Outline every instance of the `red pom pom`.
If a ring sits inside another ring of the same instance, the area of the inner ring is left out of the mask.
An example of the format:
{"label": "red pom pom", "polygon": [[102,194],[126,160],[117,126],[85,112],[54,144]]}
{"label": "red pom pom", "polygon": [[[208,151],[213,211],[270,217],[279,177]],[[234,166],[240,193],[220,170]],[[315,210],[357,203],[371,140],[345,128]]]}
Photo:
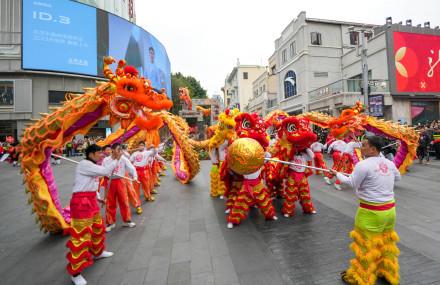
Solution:
{"label": "red pom pom", "polygon": [[229,108],[228,110],[227,108],[225,111],[225,114],[229,116],[230,112]]}
{"label": "red pom pom", "polygon": [[127,66],[125,67],[124,68],[124,73],[127,74],[131,74],[133,76],[137,76],[138,74],[138,72],[136,68],[132,66]]}

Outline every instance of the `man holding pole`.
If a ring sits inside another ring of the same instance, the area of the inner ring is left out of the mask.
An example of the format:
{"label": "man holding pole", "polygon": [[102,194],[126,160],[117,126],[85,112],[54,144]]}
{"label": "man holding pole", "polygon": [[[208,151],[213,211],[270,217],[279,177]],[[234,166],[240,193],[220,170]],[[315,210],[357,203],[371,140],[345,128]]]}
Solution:
{"label": "man holding pole", "polygon": [[114,161],[114,157],[120,157],[117,161],[117,165],[110,178],[109,185],[107,188],[106,199],[106,224],[107,222],[106,232],[110,232],[115,227],[116,219],[116,201],[118,202],[122,219],[124,223],[123,226],[128,227],[136,227],[135,223],[131,221],[131,215],[128,198],[127,190],[123,181],[126,172],[129,172],[133,180],[137,180],[137,174],[135,168],[127,158],[123,155],[121,146],[118,142],[112,145],[112,157],[106,157],[103,161],[103,166],[106,166]]}
{"label": "man holding pole", "polygon": [[342,280],[348,284],[375,284],[377,277],[383,277],[391,284],[399,284],[399,269],[398,260],[399,250],[396,245],[400,238],[394,230],[396,217],[394,194],[394,183],[402,178],[394,163],[379,154],[383,144],[381,138],[377,136],[367,136],[362,143],[361,152],[365,159],[357,163],[352,174],[347,177],[336,171],[332,171],[342,183],[349,185],[355,189],[360,203],[355,220],[355,229],[349,234],[354,240],[351,247],[355,254],[355,258],[351,260],[349,269],[341,273]]}
{"label": "man holding pole", "polygon": [[86,280],[82,277],[81,272],[87,267],[93,264],[93,259],[106,258],[114,254],[105,250],[105,226],[101,216],[97,200],[97,192],[99,185],[99,177],[110,175],[116,166],[121,154],[114,153],[111,161],[105,167],[95,164],[101,158],[101,148],[94,144],[87,147],[85,151],[86,158],[79,163],[76,169],[75,178],[72,197],[70,202],[71,220],[71,227],[69,228],[70,238],[66,245],[70,250],[67,256],[68,261],[67,270],[71,277],[72,282],[76,285],[83,285],[87,284]]}

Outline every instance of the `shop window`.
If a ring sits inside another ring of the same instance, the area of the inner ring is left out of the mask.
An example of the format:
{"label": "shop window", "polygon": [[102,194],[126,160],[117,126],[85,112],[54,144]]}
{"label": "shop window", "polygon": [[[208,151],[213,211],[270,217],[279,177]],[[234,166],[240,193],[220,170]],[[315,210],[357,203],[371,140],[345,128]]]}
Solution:
{"label": "shop window", "polygon": [[13,106],[14,102],[14,82],[12,81],[0,81],[0,106]]}

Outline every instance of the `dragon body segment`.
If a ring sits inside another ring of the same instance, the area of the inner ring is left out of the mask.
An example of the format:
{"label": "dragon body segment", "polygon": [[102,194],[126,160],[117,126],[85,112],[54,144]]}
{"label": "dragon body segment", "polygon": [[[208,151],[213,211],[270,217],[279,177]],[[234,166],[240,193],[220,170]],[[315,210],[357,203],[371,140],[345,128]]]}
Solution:
{"label": "dragon body segment", "polygon": [[341,115],[336,118],[317,112],[311,112],[300,115],[308,119],[312,123],[323,128],[327,128],[330,130],[329,135],[336,139],[351,140],[355,140],[357,136],[363,135],[365,131],[371,132],[377,135],[390,139],[397,140],[400,144],[396,155],[393,161],[401,174],[404,174],[413,161],[416,156],[416,152],[418,144],[419,135],[413,128],[389,121],[385,121],[362,113],[363,106],[359,101],[357,104],[351,108],[342,111]]}

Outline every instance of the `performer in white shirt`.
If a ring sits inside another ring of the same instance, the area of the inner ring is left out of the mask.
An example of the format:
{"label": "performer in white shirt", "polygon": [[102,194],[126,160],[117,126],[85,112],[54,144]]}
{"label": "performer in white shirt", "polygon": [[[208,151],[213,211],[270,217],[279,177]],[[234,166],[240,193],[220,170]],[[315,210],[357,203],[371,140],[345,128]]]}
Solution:
{"label": "performer in white shirt", "polygon": [[112,161],[105,166],[95,164],[101,157],[101,148],[93,143],[85,149],[86,158],[77,165],[72,197],[70,202],[71,226],[69,229],[70,234],[70,238],[66,245],[70,250],[67,256],[68,261],[67,270],[71,277],[72,282],[76,285],[83,285],[88,284],[80,273],[87,267],[93,264],[93,259],[105,258],[113,255],[112,252],[105,251],[105,225],[100,214],[97,198],[97,193],[99,186],[99,177],[110,175],[116,166],[120,155],[114,153]]}
{"label": "performer in white shirt", "polygon": [[136,169],[137,175],[140,183],[136,183],[134,186],[138,196],[140,196],[140,186],[142,188],[144,195],[146,201],[154,201],[155,199],[151,193],[151,183],[149,182],[149,178],[147,174],[147,168],[149,163],[151,159],[154,154],[154,150],[146,150],[145,143],[141,141],[138,146],[138,150],[131,155],[130,160],[133,164]]}
{"label": "performer in white shirt", "polygon": [[[339,140],[334,140],[329,146],[327,152],[332,154],[333,162],[333,164],[332,169],[336,171],[342,171],[343,167],[342,154],[344,152],[346,145],[345,141]],[[340,182],[337,178],[333,186],[338,190],[342,190],[340,184]],[[326,180],[327,184],[331,185],[331,183],[330,179]]]}
{"label": "performer in white shirt", "polygon": [[[126,185],[119,176],[124,176],[127,171],[133,179],[137,181],[137,174],[135,168],[131,163],[122,153],[121,145],[118,143],[112,144],[112,156],[120,156],[116,167],[114,170],[110,179],[111,181],[108,190],[106,201],[106,222],[107,224],[106,231],[109,232],[115,227],[116,217],[116,201],[118,202],[122,219],[124,223],[123,226],[129,227],[133,227],[137,224],[131,221],[131,215]],[[106,157],[103,161],[103,166],[106,166],[113,161],[113,157]]]}
{"label": "performer in white shirt", "polygon": [[[308,182],[308,176],[312,175],[312,171],[308,168],[302,166],[290,165],[285,183],[284,192],[285,199],[281,211],[285,217],[292,217],[295,212],[295,202],[299,200],[304,213],[309,214],[315,214],[316,212],[311,199],[309,183]],[[307,148],[305,150],[295,154],[291,160],[291,162],[298,164],[305,165],[313,161],[314,155],[311,149]]]}
{"label": "performer in white shirt", "polygon": [[363,140],[361,149],[362,155],[367,158],[357,163],[352,174],[348,177],[334,171],[333,172],[341,182],[354,188],[360,203],[356,215],[354,229],[350,234],[353,239],[351,247],[355,253],[355,257],[351,262],[348,270],[341,273],[342,279],[348,284],[375,284],[377,277],[383,277],[391,284],[399,284],[399,267],[398,260],[399,250],[397,246],[399,238],[394,229],[396,217],[394,194],[394,183],[402,178],[394,163],[381,156],[380,151],[383,145],[382,138],[375,136],[368,136]]}
{"label": "performer in white shirt", "polygon": [[[140,185],[138,184],[140,183],[134,183],[128,179],[121,179],[124,184],[127,190],[127,194],[129,202],[129,203],[132,207],[136,209],[136,213],[139,215],[142,214],[143,210],[142,211],[140,196],[138,192],[137,192],[135,188]],[[124,145],[121,145],[123,154],[126,158],[130,160],[131,154],[127,151],[128,147],[126,144],[122,144]],[[129,178],[130,176],[129,172],[126,171],[125,176],[125,177]]]}
{"label": "performer in white shirt", "polygon": [[[311,144],[310,149],[313,151],[314,155],[314,161],[315,167],[326,169],[328,169],[323,157],[323,153],[322,152],[327,147],[318,141]],[[319,175],[323,174],[324,178],[327,183],[331,183],[330,180],[333,176],[328,172],[322,171],[322,174],[320,170],[316,170],[316,174]]]}

